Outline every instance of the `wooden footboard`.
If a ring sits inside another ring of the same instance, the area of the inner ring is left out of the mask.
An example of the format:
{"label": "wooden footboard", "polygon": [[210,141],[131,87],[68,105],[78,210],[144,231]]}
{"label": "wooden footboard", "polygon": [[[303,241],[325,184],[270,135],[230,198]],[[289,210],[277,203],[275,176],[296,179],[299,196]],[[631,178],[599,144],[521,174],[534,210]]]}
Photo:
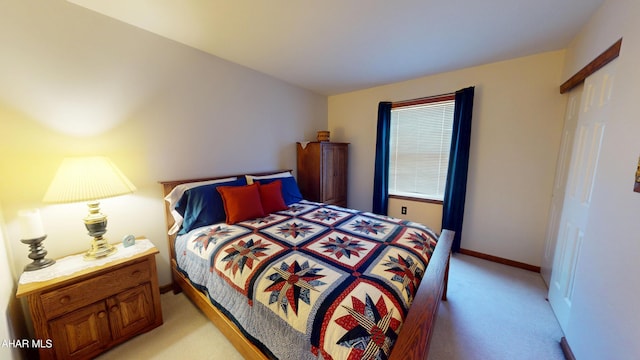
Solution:
{"label": "wooden footboard", "polygon": [[[445,298],[447,282],[450,251],[454,232],[447,230],[443,230],[426,270],[407,317],[402,326],[398,339],[390,356],[389,360],[422,359],[427,359],[429,351],[429,344],[433,331],[440,300]],[[210,303],[208,296],[192,286],[190,282],[177,268],[174,244],[175,236],[169,236],[170,260],[174,290],[184,292],[191,300],[217,327],[246,359],[253,359],[258,360],[269,359],[251,341],[247,339],[234,323],[226,317],[223,313]],[[177,185],[191,182],[218,179],[229,176],[202,179],[161,182],[165,196]],[[172,227],[174,221],[169,209],[166,205],[167,230]],[[257,175],[270,174],[275,172],[255,174]]]}
{"label": "wooden footboard", "polygon": [[402,326],[401,331],[391,353],[390,360],[420,360],[428,358],[430,340],[432,336],[439,305],[441,299],[446,299],[446,292],[448,276],[450,253],[454,232],[449,230],[443,230],[427,268],[409,312]]}

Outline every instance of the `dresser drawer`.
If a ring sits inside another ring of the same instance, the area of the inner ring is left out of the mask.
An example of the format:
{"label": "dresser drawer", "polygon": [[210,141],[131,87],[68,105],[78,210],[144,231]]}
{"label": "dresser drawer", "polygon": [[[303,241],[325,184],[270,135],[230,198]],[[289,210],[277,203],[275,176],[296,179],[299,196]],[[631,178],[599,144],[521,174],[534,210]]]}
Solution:
{"label": "dresser drawer", "polygon": [[126,289],[150,280],[151,274],[149,261],[145,260],[110,272],[106,272],[96,277],[42,294],[41,299],[45,316],[48,320],[70,311],[70,309],[74,309],[103,300],[107,297]]}

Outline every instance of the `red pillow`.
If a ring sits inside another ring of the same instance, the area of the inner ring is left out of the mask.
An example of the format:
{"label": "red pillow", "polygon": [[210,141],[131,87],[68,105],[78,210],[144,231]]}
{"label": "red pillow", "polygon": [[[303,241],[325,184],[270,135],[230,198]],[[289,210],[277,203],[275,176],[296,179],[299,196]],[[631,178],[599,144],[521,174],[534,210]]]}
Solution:
{"label": "red pillow", "polygon": [[217,187],[217,191],[221,194],[226,215],[226,224],[234,224],[238,222],[265,216],[261,201],[258,185],[254,183],[253,185],[239,186],[221,186]]}
{"label": "red pillow", "polygon": [[283,198],[282,193],[282,183],[280,180],[276,180],[267,184],[259,184],[258,188],[263,209],[265,214],[269,214],[278,211],[287,210],[288,208]]}

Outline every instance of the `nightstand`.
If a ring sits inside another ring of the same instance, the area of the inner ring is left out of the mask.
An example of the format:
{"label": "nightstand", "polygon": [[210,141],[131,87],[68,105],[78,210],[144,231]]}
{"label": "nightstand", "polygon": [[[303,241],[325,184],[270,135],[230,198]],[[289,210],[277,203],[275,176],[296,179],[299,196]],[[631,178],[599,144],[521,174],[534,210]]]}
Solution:
{"label": "nightstand", "polygon": [[134,246],[126,248],[119,244],[117,253],[105,259],[99,259],[95,266],[82,259],[82,254],[61,259],[49,269],[37,270],[46,273],[60,271],[53,266],[61,265],[63,273],[73,273],[42,281],[23,283],[23,278],[34,274],[24,273],[18,288],[16,298],[26,297],[28,302],[35,335],[35,344],[41,344],[39,351],[41,359],[80,359],[91,358],[102,352],[137,335],[163,324],[155,256],[159,251],[148,240],[139,238]]}

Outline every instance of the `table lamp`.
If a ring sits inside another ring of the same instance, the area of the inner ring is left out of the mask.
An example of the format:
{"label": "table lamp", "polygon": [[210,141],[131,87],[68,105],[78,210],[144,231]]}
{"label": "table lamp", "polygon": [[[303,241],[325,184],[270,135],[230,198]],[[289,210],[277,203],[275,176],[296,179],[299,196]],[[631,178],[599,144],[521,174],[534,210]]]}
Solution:
{"label": "table lamp", "polygon": [[99,200],[131,193],[137,189],[116,166],[107,157],[95,156],[93,157],[79,157],[65,158],[56,173],[43,199],[43,203],[60,203],[87,202],[89,213],[84,219],[85,226],[89,235],[93,237],[91,246],[84,258],[90,260],[104,257],[114,253],[117,249],[109,243],[103,236],[107,230],[107,216],[100,212]]}

